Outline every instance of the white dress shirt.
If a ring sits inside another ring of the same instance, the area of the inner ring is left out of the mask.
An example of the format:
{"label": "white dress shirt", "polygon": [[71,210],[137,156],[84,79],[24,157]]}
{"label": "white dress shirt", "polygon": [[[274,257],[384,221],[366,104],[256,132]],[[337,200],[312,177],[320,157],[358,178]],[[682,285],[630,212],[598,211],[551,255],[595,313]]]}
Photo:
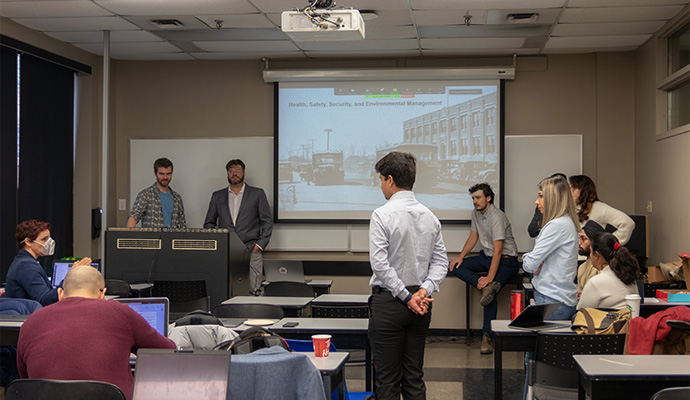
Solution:
{"label": "white dress shirt", "polygon": [[230,214],[233,222],[233,226],[235,227],[238,214],[245,188],[244,183],[239,191],[236,195],[229,186],[228,189],[228,205]]}
{"label": "white dress shirt", "polygon": [[408,189],[394,193],[386,204],[373,211],[370,223],[370,261],[373,274],[369,286],[378,286],[390,290],[392,294],[402,300],[406,299],[410,294],[405,286],[422,286],[429,294],[438,290],[441,283],[447,274],[448,260],[441,232],[441,224],[435,215],[426,207],[417,201],[413,192]]}

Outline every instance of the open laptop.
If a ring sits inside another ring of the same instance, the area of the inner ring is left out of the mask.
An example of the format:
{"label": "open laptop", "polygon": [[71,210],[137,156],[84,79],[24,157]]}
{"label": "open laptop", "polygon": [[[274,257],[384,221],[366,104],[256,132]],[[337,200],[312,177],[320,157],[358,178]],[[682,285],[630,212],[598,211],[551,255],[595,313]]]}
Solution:
{"label": "open laptop", "polygon": [[[51,284],[53,288],[58,287],[64,279],[66,275],[72,267],[75,261],[53,260],[53,271],[51,279]],[[96,262],[92,262],[90,265],[100,271],[100,264]]]}
{"label": "open laptop", "polygon": [[169,321],[169,300],[164,297],[153,297],[151,298],[117,298],[116,300],[127,305],[142,316],[155,329],[162,335],[167,337]]}
{"label": "open laptop", "polygon": [[182,351],[167,349],[140,349],[137,356],[132,400],[147,400],[230,399],[230,375],[231,353],[223,351],[200,350]]}
{"label": "open laptop", "polygon": [[531,305],[522,311],[508,326],[512,328],[534,331],[550,330],[570,326],[565,324],[546,321],[544,320],[563,304],[562,302],[556,302],[554,303],[547,303]]}
{"label": "open laptop", "polygon": [[282,281],[299,282],[309,282],[309,280],[305,280],[302,261],[290,260],[264,260],[264,268],[265,280],[268,282],[278,282]]}

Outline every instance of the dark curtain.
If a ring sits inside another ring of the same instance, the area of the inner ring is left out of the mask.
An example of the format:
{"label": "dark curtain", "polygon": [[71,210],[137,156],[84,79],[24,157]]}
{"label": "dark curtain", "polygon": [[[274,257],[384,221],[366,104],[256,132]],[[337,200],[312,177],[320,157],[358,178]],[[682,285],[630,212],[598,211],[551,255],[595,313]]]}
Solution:
{"label": "dark curtain", "polygon": [[[34,218],[49,222],[52,224],[51,235],[56,242],[55,259],[73,255],[73,131],[74,105],[74,74],[71,70],[29,55],[22,55],[20,61],[20,155],[18,201],[18,221]],[[51,257],[43,257],[41,261],[49,275],[53,272],[47,267],[53,263]]]}
{"label": "dark curtain", "polygon": [[1,282],[5,282],[7,270],[16,253],[16,243],[14,239],[16,224],[16,203],[17,147],[17,53],[4,47],[0,47],[0,278]]}

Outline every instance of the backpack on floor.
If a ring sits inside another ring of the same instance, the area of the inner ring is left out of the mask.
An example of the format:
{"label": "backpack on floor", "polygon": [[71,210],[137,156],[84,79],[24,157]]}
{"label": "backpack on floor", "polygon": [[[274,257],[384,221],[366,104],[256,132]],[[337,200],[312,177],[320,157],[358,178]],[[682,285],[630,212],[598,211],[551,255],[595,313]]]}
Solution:
{"label": "backpack on floor", "polygon": [[631,312],[629,309],[615,310],[607,310],[587,307],[578,310],[575,315],[572,326],[572,330],[579,334],[608,334],[627,333],[629,330],[629,322],[631,318]]}
{"label": "backpack on floor", "polygon": [[285,340],[279,335],[261,327],[253,327],[243,332],[235,339],[218,344],[213,350],[224,350],[229,351],[233,354],[247,354],[262,348],[268,347],[279,346],[289,351],[289,347]]}

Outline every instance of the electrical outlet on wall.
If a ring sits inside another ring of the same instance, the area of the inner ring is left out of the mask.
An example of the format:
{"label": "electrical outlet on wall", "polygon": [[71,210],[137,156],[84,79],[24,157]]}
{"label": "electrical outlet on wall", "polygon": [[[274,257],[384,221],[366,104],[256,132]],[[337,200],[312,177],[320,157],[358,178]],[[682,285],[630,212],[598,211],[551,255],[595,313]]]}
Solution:
{"label": "electrical outlet on wall", "polygon": [[119,205],[118,209],[124,211],[126,211],[126,199],[119,199]]}
{"label": "electrical outlet on wall", "polygon": [[647,203],[647,211],[648,213],[652,213],[653,208],[653,204],[651,200],[648,200]]}

